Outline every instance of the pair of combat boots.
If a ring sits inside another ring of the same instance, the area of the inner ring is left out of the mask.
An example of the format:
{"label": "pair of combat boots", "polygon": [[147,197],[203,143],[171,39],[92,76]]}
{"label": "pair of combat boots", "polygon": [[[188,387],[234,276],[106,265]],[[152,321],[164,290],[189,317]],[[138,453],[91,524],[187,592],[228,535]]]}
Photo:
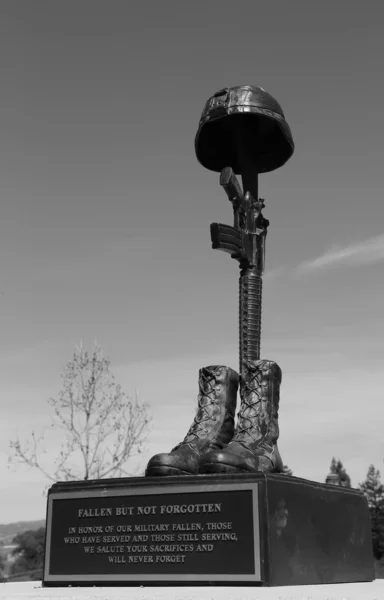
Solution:
{"label": "pair of combat boots", "polygon": [[[146,468],[146,476],[194,475],[200,473],[226,473],[283,472],[283,464],[277,446],[277,440],[279,435],[278,416],[279,393],[282,375],[281,370],[275,362],[264,360],[247,362],[241,377],[229,367],[221,366],[209,366],[199,370],[199,390],[197,414],[184,440],[168,453],[158,454],[151,458]],[[239,381],[241,401],[236,428],[234,422]]]}

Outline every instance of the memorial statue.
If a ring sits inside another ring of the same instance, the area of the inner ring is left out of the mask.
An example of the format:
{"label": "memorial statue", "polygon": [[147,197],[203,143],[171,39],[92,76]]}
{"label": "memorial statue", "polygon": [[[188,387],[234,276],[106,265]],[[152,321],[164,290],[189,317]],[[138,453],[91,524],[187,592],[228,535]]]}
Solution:
{"label": "memorial statue", "polygon": [[[229,585],[278,586],[370,581],[374,578],[371,532],[367,500],[361,492],[344,487],[341,480],[332,479],[325,484],[285,475],[277,444],[279,435],[278,416],[281,369],[274,361],[260,359],[262,278],[268,222],[261,213],[265,203],[258,196],[258,174],[276,169],[289,159],[295,147],[281,107],[264,89],[251,86],[240,86],[221,90],[209,99],[203,111],[195,141],[197,158],[204,167],[220,173],[220,183],[233,206],[234,225],[211,224],[212,247],[229,253],[240,265],[239,302],[240,362],[239,373],[222,364],[200,368],[197,414],[184,439],[173,450],[151,457],[145,476],[55,483],[48,492],[46,539],[43,586],[82,585]],[[235,427],[235,416],[238,388],[240,392],[240,405]],[[242,187],[235,177],[241,173]]]}
{"label": "memorial statue", "polygon": [[[146,476],[212,473],[283,472],[283,465],[277,445],[279,434],[278,417],[279,395],[282,374],[279,366],[273,361],[260,359],[262,276],[264,269],[266,235],[269,222],[262,214],[265,202],[258,197],[258,175],[279,168],[290,158],[294,150],[292,135],[281,108],[277,101],[262,88],[253,86],[239,86],[220,90],[209,99],[204,108],[195,140],[196,159],[206,168],[220,173],[220,182],[233,206],[234,227],[217,223],[211,225],[212,247],[228,253],[240,263],[239,295],[240,375],[226,366],[213,366],[200,369],[198,407],[196,417],[184,440],[168,453],[157,454],[148,462]],[[234,424],[238,381],[240,385],[241,402],[235,429]],[[235,175],[242,174],[242,190]]]}

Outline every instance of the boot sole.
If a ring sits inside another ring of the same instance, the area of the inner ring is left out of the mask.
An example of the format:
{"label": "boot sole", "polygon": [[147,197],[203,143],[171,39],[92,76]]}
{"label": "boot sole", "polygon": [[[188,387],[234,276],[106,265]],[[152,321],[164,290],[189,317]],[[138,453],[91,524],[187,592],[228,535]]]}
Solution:
{"label": "boot sole", "polygon": [[147,477],[173,476],[177,476],[186,475],[190,476],[192,475],[196,475],[199,473],[193,473],[172,467],[167,466],[160,466],[158,467],[151,467],[146,470],[145,475]]}
{"label": "boot sole", "polygon": [[238,473],[246,473],[248,474],[253,472],[245,469],[238,468],[228,464],[222,463],[204,463],[203,470],[200,470],[200,474],[229,473],[227,474]]}

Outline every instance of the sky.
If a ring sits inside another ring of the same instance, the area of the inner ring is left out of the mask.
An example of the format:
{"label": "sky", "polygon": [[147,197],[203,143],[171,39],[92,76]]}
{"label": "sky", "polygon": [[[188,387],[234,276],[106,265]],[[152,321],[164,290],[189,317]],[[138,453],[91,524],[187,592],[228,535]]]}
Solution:
{"label": "sky", "polygon": [[[47,400],[59,394],[62,370],[80,341],[91,350],[95,338],[111,361],[112,372],[129,396],[137,392],[151,406],[152,420],[146,447],[135,468],[143,470],[152,454],[168,451],[184,437],[196,411],[199,368],[218,363],[238,369],[238,267],[227,255],[210,249],[210,222],[232,223],[232,210],[215,174],[196,162],[194,140],[203,106],[212,94],[223,87],[246,84],[261,85],[281,103],[295,140],[295,154],[283,168],[260,176],[258,189],[266,204],[264,214],[269,221],[264,282],[261,357],[277,361],[283,372],[279,420],[281,457],[297,476],[324,482],[333,456],[341,459],[355,486],[363,480],[371,463],[383,471],[384,263],[383,146],[384,121],[383,104],[384,9],[381,2],[348,0],[313,2],[301,0],[266,2],[258,0],[163,1],[83,0],[3,0],[0,5],[0,407],[0,523],[45,517],[44,477],[23,467],[8,467],[10,439],[25,440],[51,423]],[[47,459],[55,457],[56,439],[47,447]]]}

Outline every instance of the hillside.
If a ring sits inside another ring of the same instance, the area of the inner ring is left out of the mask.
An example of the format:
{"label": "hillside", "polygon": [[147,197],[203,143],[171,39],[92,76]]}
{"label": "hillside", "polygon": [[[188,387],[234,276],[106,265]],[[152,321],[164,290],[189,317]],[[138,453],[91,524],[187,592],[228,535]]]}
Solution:
{"label": "hillside", "polygon": [[0,544],[9,544],[16,535],[24,531],[31,530],[35,530],[45,526],[45,519],[40,520],[30,521],[21,521],[12,523],[4,524],[0,524]]}

